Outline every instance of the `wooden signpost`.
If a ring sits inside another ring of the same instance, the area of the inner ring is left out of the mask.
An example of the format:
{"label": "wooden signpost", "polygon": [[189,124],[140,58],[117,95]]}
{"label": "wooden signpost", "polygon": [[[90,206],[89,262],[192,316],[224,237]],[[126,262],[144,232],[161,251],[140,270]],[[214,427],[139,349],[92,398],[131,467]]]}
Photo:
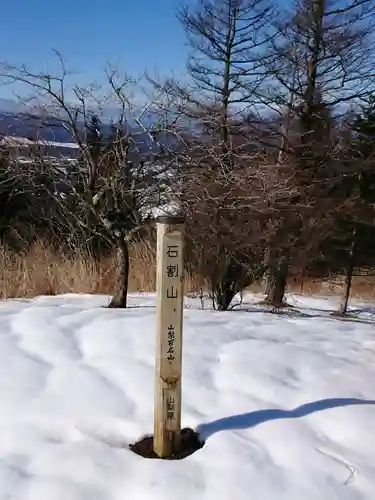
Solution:
{"label": "wooden signpost", "polygon": [[183,257],[184,235],[184,217],[166,216],[157,218],[157,329],[156,352],[156,380],[154,426],[154,451],[160,458],[167,458],[179,451],[181,439],[181,383],[182,349],[183,297]]}

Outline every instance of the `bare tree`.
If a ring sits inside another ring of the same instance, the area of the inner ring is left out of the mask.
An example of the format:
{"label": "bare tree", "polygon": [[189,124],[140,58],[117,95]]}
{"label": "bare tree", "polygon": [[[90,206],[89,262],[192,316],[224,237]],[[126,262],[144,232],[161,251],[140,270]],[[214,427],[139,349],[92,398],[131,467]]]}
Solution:
{"label": "bare tree", "polygon": [[[210,279],[217,307],[227,308],[236,293],[257,276],[259,264],[254,257],[261,244],[256,242],[255,234],[261,234],[254,228],[258,225],[255,215],[247,219],[259,191],[255,195],[256,187],[254,166],[260,163],[248,125],[243,121],[246,110],[254,108],[260,103],[259,97],[265,77],[265,67],[262,59],[272,36],[271,21],[273,8],[269,0],[201,0],[196,5],[183,7],[178,16],[184,30],[191,50],[187,63],[188,83],[183,85],[173,79],[159,83],[151,79],[157,89],[173,100],[173,112],[169,104],[168,109],[177,134],[183,138],[179,151],[180,181],[174,185],[176,198],[189,214],[189,220],[196,221],[191,225],[192,245],[192,261],[200,272]],[[235,222],[240,220],[244,223],[242,229]],[[258,208],[253,212],[261,215],[262,209]],[[255,226],[250,230],[252,220]],[[228,188],[228,196],[223,194]]]}
{"label": "bare tree", "polygon": [[189,158],[185,158],[182,166],[179,199],[180,204],[188,215],[188,260],[194,271],[209,283],[215,307],[221,310],[227,309],[235,296],[261,277],[265,268],[263,257],[269,234],[263,229],[266,221],[276,221],[280,216],[298,218],[310,207],[296,203],[292,208],[289,204],[290,197],[297,194],[293,186],[293,177],[278,177],[275,168],[267,162],[267,157],[249,152],[246,143],[237,142],[234,150],[236,155],[236,168],[228,171],[224,153],[219,145],[196,140],[189,144]]}
{"label": "bare tree", "polygon": [[187,255],[188,261],[194,272],[208,283],[213,301],[214,308],[220,310],[227,310],[235,296],[259,278],[262,272],[261,245],[260,221],[262,216],[261,209],[256,210],[247,196],[247,181],[255,182],[257,170],[249,171],[237,169],[235,174],[229,176],[224,169],[215,169],[211,157],[211,165],[205,169],[205,174],[196,177],[194,183],[192,175],[186,186],[181,201],[183,207],[188,216],[187,235]]}
{"label": "bare tree", "polygon": [[[272,48],[265,60],[265,64],[269,70],[268,95],[264,102],[279,113],[286,108],[288,127],[280,126],[280,155],[284,163],[294,164],[295,170],[295,181],[300,187],[299,192],[315,202],[317,213],[321,212],[318,205],[328,205],[318,197],[328,196],[329,190],[327,184],[322,190],[322,185],[336,182],[332,177],[339,175],[337,164],[334,168],[331,163],[340,157],[334,135],[335,124],[333,116],[345,112],[348,106],[361,101],[374,87],[374,43],[373,30],[375,18],[375,5],[369,0],[348,0],[343,2],[322,0],[297,0],[291,10],[280,14],[275,35],[271,40]],[[272,302],[277,280],[276,274],[271,272],[273,285],[268,288],[267,300]],[[281,266],[268,255],[268,261],[275,271]],[[275,253],[281,253],[275,248],[281,243],[277,237],[271,244]],[[284,263],[293,259],[293,252],[282,256]],[[302,228],[297,225],[288,229],[300,233]],[[281,222],[282,233],[285,233],[285,223]],[[281,172],[284,166],[279,163],[278,168]],[[285,289],[286,280],[282,277]]]}
{"label": "bare tree", "polygon": [[[46,126],[53,121],[68,131],[80,150],[80,159],[75,168],[79,182],[72,182],[67,174],[63,180],[60,172],[50,164],[51,173],[54,169],[56,182],[60,182],[60,189],[55,192],[55,201],[65,213],[65,224],[86,229],[97,234],[118,251],[118,279],[110,307],[126,307],[129,271],[129,243],[142,228],[150,208],[161,200],[158,182],[170,165],[162,162],[164,152],[158,145],[157,134],[153,134],[143,125],[141,117],[147,106],[140,108],[131,101],[130,96],[135,84],[130,78],[121,76],[117,70],[111,69],[107,71],[107,89],[93,85],[85,87],[69,84],[71,76],[62,57],[57,53],[60,69],[59,74],[31,72],[26,66],[18,67],[3,65],[2,78],[9,83],[21,83],[31,92],[27,100],[28,109]],[[88,125],[93,116],[100,116],[110,103],[117,112],[117,120],[112,124],[111,135],[104,140],[98,129],[95,145],[88,141]],[[141,151],[139,142],[143,142]]]}
{"label": "bare tree", "polygon": [[171,80],[163,87],[170,93],[180,96],[180,112],[196,129],[209,135],[219,143],[227,155],[227,162],[230,163],[230,146],[232,131],[229,125],[248,107],[260,101],[257,97],[265,77],[262,56],[271,37],[270,28],[270,20],[272,12],[272,4],[267,0],[202,0],[195,6],[182,7],[178,17],[186,34],[191,51],[187,63],[187,71],[190,78],[188,84],[183,86]]}

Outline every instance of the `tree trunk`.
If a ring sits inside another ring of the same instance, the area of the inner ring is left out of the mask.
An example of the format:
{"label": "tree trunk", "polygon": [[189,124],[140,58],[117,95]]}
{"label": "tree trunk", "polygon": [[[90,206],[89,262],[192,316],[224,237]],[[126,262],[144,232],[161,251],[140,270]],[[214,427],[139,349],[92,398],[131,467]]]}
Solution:
{"label": "tree trunk", "polygon": [[274,273],[272,273],[271,266],[271,249],[270,245],[268,245],[265,251],[264,258],[263,262],[266,270],[265,271],[263,277],[263,285],[264,287],[263,292],[266,297],[270,292],[272,287],[273,277]]}
{"label": "tree trunk", "polygon": [[355,250],[357,237],[355,228],[352,236],[352,241],[349,253],[349,259],[347,264],[345,282],[345,293],[341,304],[339,310],[339,314],[344,315],[347,313],[348,304],[350,295],[353,273],[355,265]]}
{"label": "tree trunk", "polygon": [[311,6],[311,12],[313,24],[313,31],[310,49],[311,53],[307,65],[307,78],[306,87],[303,100],[305,128],[301,137],[303,146],[310,141],[309,134],[311,132],[314,116],[314,110],[313,108],[316,96],[318,69],[319,60],[321,56],[323,37],[323,24],[325,9],[325,0],[313,0]]}
{"label": "tree trunk", "polygon": [[116,286],[114,294],[108,307],[113,308],[127,308],[127,298],[128,290],[129,274],[130,266],[129,253],[128,242],[125,240],[124,235],[120,235],[118,247],[117,252],[118,274]]}
{"label": "tree trunk", "polygon": [[287,281],[288,273],[288,264],[286,258],[281,258],[276,268],[277,269],[270,269],[270,274],[272,279],[269,282],[269,290],[265,299],[265,302],[275,307],[282,307],[284,303],[283,301],[285,293]]}
{"label": "tree trunk", "polygon": [[[233,299],[238,292],[238,288],[236,280],[232,275],[226,274],[220,278],[218,282],[214,285],[213,290],[214,307],[219,311],[227,311]],[[228,268],[227,273],[230,272]]]}
{"label": "tree trunk", "polygon": [[267,297],[270,293],[273,285],[274,279],[274,275],[269,268],[268,268],[264,275],[263,280],[263,286],[264,286],[263,290],[263,294]]}
{"label": "tree trunk", "polygon": [[227,311],[236,294],[243,289],[243,276],[244,270],[233,262],[228,264],[225,270],[219,279],[218,279],[213,288],[214,292],[214,298],[216,309],[220,311]]}
{"label": "tree trunk", "polygon": [[228,290],[223,290],[221,293],[216,296],[216,302],[217,306],[216,306],[218,311],[227,311],[232,301],[236,295],[235,291],[226,289]]}

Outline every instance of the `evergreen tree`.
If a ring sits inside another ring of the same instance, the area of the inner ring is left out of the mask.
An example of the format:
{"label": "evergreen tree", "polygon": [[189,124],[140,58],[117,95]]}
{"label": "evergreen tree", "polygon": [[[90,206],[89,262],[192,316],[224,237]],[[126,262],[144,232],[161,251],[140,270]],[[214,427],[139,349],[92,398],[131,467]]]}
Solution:
{"label": "evergreen tree", "polygon": [[86,144],[89,150],[91,157],[96,164],[98,163],[102,152],[103,145],[103,141],[102,124],[100,119],[95,113],[85,125],[86,137]]}
{"label": "evergreen tree", "polygon": [[331,270],[338,272],[344,271],[345,279],[345,288],[344,297],[338,313],[346,315],[353,276],[357,270],[362,273],[367,273],[375,266],[375,260],[373,250],[375,243],[374,211],[375,199],[375,103],[374,95],[370,95],[366,104],[362,106],[361,111],[354,120],[351,127],[352,131],[352,142],[347,150],[341,155],[342,177],[331,192],[332,200],[338,207],[333,216],[335,230],[329,239],[324,242],[326,257],[330,263]]}
{"label": "evergreen tree", "polygon": [[361,112],[354,121],[352,128],[354,132],[353,144],[354,148],[353,152],[357,154],[358,158],[364,159],[371,162],[375,156],[375,94],[370,94],[367,103],[361,107]]}

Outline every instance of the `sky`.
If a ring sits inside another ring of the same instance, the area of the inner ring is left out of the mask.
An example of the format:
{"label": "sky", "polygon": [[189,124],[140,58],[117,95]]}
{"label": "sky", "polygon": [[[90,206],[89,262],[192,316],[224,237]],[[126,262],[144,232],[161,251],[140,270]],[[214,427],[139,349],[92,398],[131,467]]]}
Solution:
{"label": "sky", "polygon": [[[52,48],[60,51],[65,57],[69,69],[76,73],[77,80],[81,82],[100,80],[105,64],[110,62],[136,76],[146,70],[163,74],[173,72],[176,76],[183,74],[187,51],[183,31],[176,18],[176,13],[181,3],[181,0],[112,0],[108,1],[90,0],[64,0],[60,2],[53,2],[49,0],[2,0],[0,22],[0,61],[18,64],[26,63],[35,70],[43,70],[48,62],[48,68],[54,68]],[[10,97],[6,94],[9,90],[0,88],[0,97]]]}

